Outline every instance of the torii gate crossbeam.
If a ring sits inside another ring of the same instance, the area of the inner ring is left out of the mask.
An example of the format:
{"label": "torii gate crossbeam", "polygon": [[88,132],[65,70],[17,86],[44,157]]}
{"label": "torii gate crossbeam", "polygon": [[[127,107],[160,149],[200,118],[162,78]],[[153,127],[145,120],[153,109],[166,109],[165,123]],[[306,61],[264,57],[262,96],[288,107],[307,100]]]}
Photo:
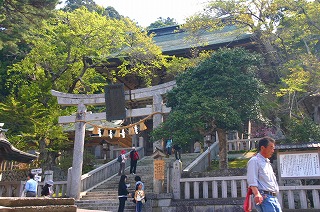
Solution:
{"label": "torii gate crossbeam", "polygon": [[[71,185],[67,184],[67,189],[69,196],[75,198],[76,200],[80,199],[81,185],[81,178],[83,159],[84,146],[85,128],[85,121],[102,120],[106,120],[106,113],[99,113],[91,114],[87,113],[86,105],[102,105],[106,104],[104,94],[93,94],[89,95],[83,94],[69,94],[51,90],[52,96],[56,96],[58,100],[58,104],[65,106],[77,106],[77,114],[74,116],[63,116],[59,117],[59,123],[75,123],[75,137],[72,168],[70,181],[68,178],[68,181]],[[153,118],[153,128],[157,127],[163,120],[163,113],[169,113],[171,109],[164,106],[162,96],[177,85],[175,81],[171,81],[163,84],[147,88],[138,89],[125,92],[125,100],[128,101],[134,100],[138,101],[152,98],[152,108],[146,108],[130,109],[126,111],[126,117],[134,117],[150,115],[154,112],[160,112],[159,114],[155,114]]]}

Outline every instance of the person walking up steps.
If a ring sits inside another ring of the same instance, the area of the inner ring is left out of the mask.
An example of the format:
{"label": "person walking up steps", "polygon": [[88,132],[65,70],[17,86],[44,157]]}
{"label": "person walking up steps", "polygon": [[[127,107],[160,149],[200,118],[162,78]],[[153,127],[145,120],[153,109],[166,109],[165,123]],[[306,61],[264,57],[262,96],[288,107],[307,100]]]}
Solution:
{"label": "person walking up steps", "polygon": [[279,187],[274,173],[269,158],[273,155],[275,146],[275,140],[269,137],[266,137],[259,140],[258,149],[258,153],[249,160],[247,166],[247,180],[249,188],[251,189],[254,196],[254,201],[256,208],[259,212],[282,212],[281,207],[277,198],[277,194],[279,193]]}
{"label": "person walking up steps", "polygon": [[127,159],[125,155],[126,151],[125,150],[121,150],[121,155],[122,161],[121,159],[118,175],[121,176],[119,175],[124,175],[125,173],[125,164]]}
{"label": "person walking up steps", "polygon": [[131,174],[135,175],[136,174],[136,170],[137,162],[139,159],[139,155],[135,148],[136,147],[132,147],[132,151],[131,151],[129,156],[131,160],[130,161],[130,174]]}

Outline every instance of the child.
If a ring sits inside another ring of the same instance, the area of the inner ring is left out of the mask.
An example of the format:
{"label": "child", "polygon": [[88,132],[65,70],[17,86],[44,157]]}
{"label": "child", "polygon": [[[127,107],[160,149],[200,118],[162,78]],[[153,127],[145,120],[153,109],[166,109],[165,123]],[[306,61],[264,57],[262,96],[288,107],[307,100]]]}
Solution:
{"label": "child", "polygon": [[53,194],[52,185],[53,187],[53,182],[52,180],[48,180],[50,181],[46,182],[45,186],[43,187],[41,192],[41,196],[49,197]]}
{"label": "child", "polygon": [[145,201],[145,195],[143,190],[142,189],[142,183],[138,183],[136,186],[136,189],[134,198],[136,201],[136,212],[142,212],[142,206]]}

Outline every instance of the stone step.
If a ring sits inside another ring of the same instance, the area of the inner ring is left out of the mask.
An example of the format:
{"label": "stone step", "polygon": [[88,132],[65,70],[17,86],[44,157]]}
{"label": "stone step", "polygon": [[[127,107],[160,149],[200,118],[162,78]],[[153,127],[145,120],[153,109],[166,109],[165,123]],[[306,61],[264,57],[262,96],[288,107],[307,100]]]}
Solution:
{"label": "stone step", "polygon": [[[121,176],[114,176],[114,177],[98,186],[96,188],[89,192],[78,201],[76,201],[76,204],[79,208],[91,210],[114,211],[118,210],[119,201],[117,196],[118,184]],[[148,156],[138,161],[137,168],[137,175],[140,176],[145,185],[145,191],[147,195],[153,193],[153,158]],[[182,154],[182,167],[184,168],[192,162],[199,154],[195,153],[189,154]],[[135,180],[134,182],[135,175],[129,174],[129,167],[124,171],[127,176],[127,182],[131,186],[128,188],[129,192],[133,192],[135,189]],[[125,211],[128,212],[130,211],[135,212],[135,204],[131,200],[133,199],[128,197],[128,201],[126,201]],[[167,164],[173,162],[175,159],[173,155],[168,158],[163,158]],[[166,189],[167,183],[165,178],[164,189]]]}
{"label": "stone step", "polygon": [[47,211],[54,212],[76,212],[77,210],[77,206],[75,205],[60,205],[52,206],[54,205],[50,205],[48,206],[32,206],[14,207],[2,207],[0,208],[0,212],[39,212],[49,212]]}
{"label": "stone step", "polygon": [[75,204],[75,202],[73,198],[31,198],[25,197],[21,198],[15,197],[7,197],[3,198],[0,198],[0,212],[7,212],[5,211],[12,212],[49,212],[47,211],[54,212],[76,212],[77,208]]}
{"label": "stone step", "polygon": [[[119,200],[96,200],[94,201],[90,200],[84,201],[80,200],[82,201],[77,201],[76,203],[79,208],[91,210],[95,210],[112,211],[117,211],[118,209],[119,204]],[[132,201],[131,203],[131,198],[126,201],[125,210],[126,211],[135,211],[135,205]]]}

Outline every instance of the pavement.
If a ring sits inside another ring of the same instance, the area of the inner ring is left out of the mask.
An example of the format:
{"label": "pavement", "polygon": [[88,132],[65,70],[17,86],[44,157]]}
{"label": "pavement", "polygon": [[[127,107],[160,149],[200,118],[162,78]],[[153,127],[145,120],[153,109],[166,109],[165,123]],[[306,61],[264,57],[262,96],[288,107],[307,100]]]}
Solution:
{"label": "pavement", "polygon": [[[77,208],[77,212],[105,212],[107,211],[93,210],[83,209]],[[111,212],[113,211],[109,211],[107,212]]]}

